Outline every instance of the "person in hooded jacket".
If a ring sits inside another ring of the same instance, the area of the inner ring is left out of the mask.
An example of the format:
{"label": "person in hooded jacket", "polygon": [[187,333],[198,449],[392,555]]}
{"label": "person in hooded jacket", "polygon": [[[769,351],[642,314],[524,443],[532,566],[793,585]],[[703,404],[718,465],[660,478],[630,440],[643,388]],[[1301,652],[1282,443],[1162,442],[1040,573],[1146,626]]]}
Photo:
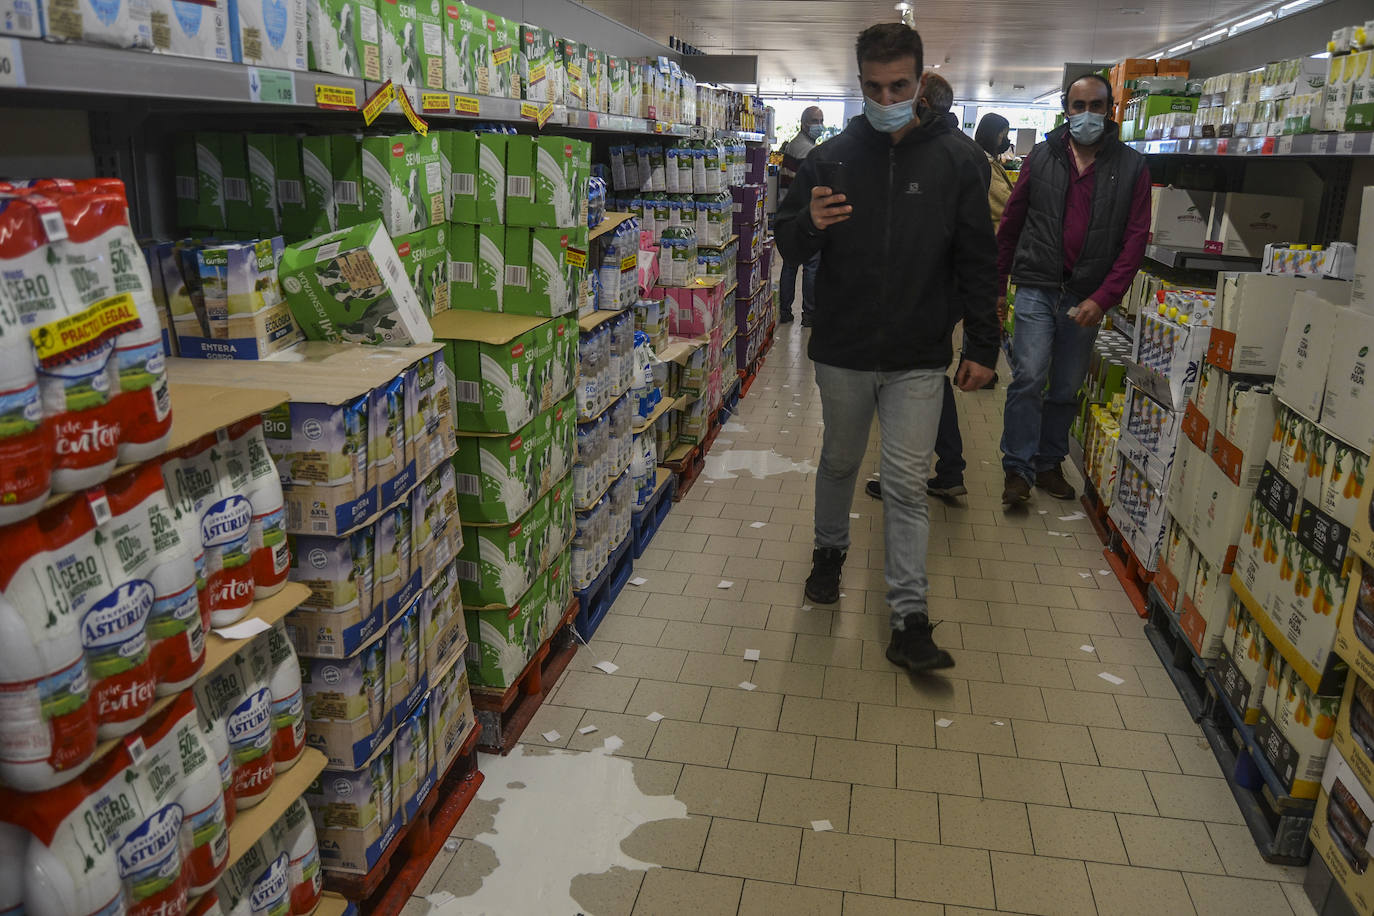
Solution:
{"label": "person in hooded jacket", "polygon": [[1007,203],[1015,186],[1001,162],[1001,156],[1013,146],[1009,136],[1010,125],[1006,118],[991,112],[981,117],[973,138],[988,157],[990,171],[989,194],[989,208],[994,230],[999,226]]}
{"label": "person in hooded jacket", "polygon": [[885,23],[863,30],[855,45],[865,109],[840,134],[815,149],[803,163],[777,215],[777,241],[784,258],[800,262],[820,251],[813,330],[808,347],[821,397],[825,430],[816,481],[813,564],[804,590],[808,600],[820,604],[836,603],[849,542],[849,514],[875,413],[880,428],[884,511],[885,574],[892,632],[888,660],[915,672],[951,667],[955,660],[934,642],[928,610],[926,565],[929,528],[926,482],[942,407],[944,376],[952,358],[952,329],[964,321],[964,352],[954,380],[963,391],[977,390],[992,376],[1000,346],[996,314],[995,244],[987,209],[987,164],[939,113],[915,110],[922,84],[923,48],[918,32],[900,23]]}

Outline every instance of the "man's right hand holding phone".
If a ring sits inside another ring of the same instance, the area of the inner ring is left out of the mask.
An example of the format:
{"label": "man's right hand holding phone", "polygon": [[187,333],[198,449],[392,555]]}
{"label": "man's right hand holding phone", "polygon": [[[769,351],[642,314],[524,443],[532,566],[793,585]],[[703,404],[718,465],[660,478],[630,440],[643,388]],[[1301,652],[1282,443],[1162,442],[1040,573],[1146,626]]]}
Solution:
{"label": "man's right hand holding phone", "polygon": [[830,187],[816,186],[812,188],[809,210],[811,220],[816,230],[823,230],[833,225],[847,220],[851,216],[852,206],[845,203],[846,199],[845,195],[835,193]]}

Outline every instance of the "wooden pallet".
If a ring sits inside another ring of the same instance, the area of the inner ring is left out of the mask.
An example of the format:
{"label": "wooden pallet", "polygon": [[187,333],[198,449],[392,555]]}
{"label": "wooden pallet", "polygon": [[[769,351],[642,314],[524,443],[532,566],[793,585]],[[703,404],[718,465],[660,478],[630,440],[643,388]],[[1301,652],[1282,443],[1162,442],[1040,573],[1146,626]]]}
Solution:
{"label": "wooden pallet", "polygon": [[478,767],[477,747],[483,726],[476,724],[447,772],[437,783],[412,820],[401,829],[367,875],[355,875],[325,870],[325,887],[357,905],[362,915],[395,916],[400,914],[477,792],[484,778]]}
{"label": "wooden pallet", "polygon": [[1115,524],[1108,518],[1106,523],[1109,534],[1108,542],[1103,551],[1104,557],[1115,574],[1138,615],[1144,618],[1149,616],[1147,590],[1154,577],[1154,573],[1146,569],[1137,557]]}
{"label": "wooden pallet", "polygon": [[485,752],[506,755],[512,749],[577,650],[577,643],[569,630],[579,610],[579,603],[574,597],[551,635],[535,652],[520,675],[509,687],[502,689],[474,686],[471,692],[478,721],[484,728],[484,740],[478,747]]}

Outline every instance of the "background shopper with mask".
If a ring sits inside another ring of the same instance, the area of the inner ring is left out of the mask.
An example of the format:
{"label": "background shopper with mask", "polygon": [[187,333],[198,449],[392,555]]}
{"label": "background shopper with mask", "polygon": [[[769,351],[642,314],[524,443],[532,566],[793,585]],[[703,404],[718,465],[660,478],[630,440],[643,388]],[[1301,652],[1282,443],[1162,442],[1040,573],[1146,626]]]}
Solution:
{"label": "background shopper with mask", "polygon": [[[790,186],[803,162],[815,146],[824,128],[824,116],[820,107],[810,106],[802,113],[800,129],[797,135],[783,146],[783,160],[779,170],[779,187],[784,193]],[[804,265],[784,259],[780,281],[779,306],[779,322],[783,324],[790,323],[794,318],[792,307],[795,299],[798,267],[803,266],[802,295],[803,327],[810,327],[813,308],[815,276],[819,261],[819,253],[806,260]]]}
{"label": "background shopper with mask", "polygon": [[974,139],[984,151],[988,159],[990,172],[989,193],[989,206],[991,219],[995,230],[1000,223],[1007,203],[1013,190],[1013,183],[1000,159],[1012,146],[1009,134],[1010,125],[1006,118],[994,113],[988,113],[983,116],[976,129]]}
{"label": "background shopper with mask", "polygon": [[1067,454],[1069,432],[1102,314],[1120,302],[1143,259],[1150,223],[1150,175],[1143,156],[1120,142],[1117,125],[1105,117],[1113,106],[1109,82],[1092,73],[1073,81],[1063,100],[1067,123],[1050,132],[1031,152],[1008,201],[998,233],[999,313],[1004,312],[1007,277],[1017,284],[1012,359],[1013,377],[1008,389],[1003,432],[1004,506],[1017,506],[1029,500],[1032,483],[1058,499],[1072,499],[1076,492],[1063,476],[1061,465]]}
{"label": "background shopper with mask", "polygon": [[999,343],[995,312],[995,243],[987,213],[986,164],[966,139],[954,136],[944,117],[928,110],[915,119],[924,54],[919,34],[901,23],[884,23],[863,31],[855,44],[865,112],[806,159],[777,215],[777,240],[785,259],[800,261],[823,252],[817,277],[814,328],[808,347],[822,401],[824,436],[816,483],[813,566],[804,591],[809,601],[822,604],[837,602],[849,537],[849,513],[875,413],[879,422],[884,503],[885,574],[892,632],[887,658],[915,672],[953,666],[953,658],[935,645],[928,616],[926,564],[929,518],[925,486],[940,415],[945,374],[952,357],[951,334],[955,323],[964,320],[964,355],[954,381],[965,391],[980,388],[993,374]]}

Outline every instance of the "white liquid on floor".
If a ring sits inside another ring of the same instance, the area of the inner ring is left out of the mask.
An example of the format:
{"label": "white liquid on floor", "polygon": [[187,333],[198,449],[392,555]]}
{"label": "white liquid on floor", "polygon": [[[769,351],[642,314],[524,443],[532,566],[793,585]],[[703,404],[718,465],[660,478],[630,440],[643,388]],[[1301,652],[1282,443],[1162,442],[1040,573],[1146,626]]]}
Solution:
{"label": "white liquid on floor", "polygon": [[[515,914],[572,914],[586,911],[571,895],[572,880],[579,875],[600,874],[617,867],[639,871],[657,867],[621,852],[620,845],[640,825],[652,821],[687,818],[686,805],[671,796],[645,796],[634,780],[631,758],[614,757],[605,746],[586,753],[528,748],[518,744],[508,757],[483,757],[481,765],[486,777],[475,800],[497,805],[491,829],[471,841],[490,847],[498,864],[475,893],[431,908],[430,916],[511,916]],[[617,748],[620,740],[610,736],[606,741]]]}
{"label": "white liquid on floor", "polygon": [[739,475],[735,472],[748,471],[753,477],[762,478],[790,472],[813,473],[817,470],[809,461],[796,462],[772,450],[731,450],[707,455],[703,476],[712,480],[732,479]]}

